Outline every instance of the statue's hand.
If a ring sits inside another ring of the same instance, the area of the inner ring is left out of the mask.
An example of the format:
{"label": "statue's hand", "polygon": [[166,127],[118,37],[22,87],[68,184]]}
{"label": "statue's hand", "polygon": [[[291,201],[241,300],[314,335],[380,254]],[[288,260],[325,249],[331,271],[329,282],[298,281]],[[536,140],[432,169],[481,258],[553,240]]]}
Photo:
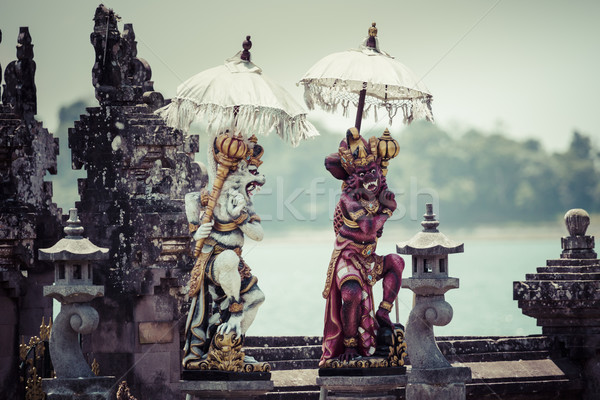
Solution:
{"label": "statue's hand", "polygon": [[197,240],[203,239],[209,236],[212,230],[213,225],[213,221],[210,221],[210,222],[202,224],[196,231],[193,236],[194,240],[199,241]]}
{"label": "statue's hand", "polygon": [[381,192],[380,198],[380,202],[383,207],[386,208],[390,209],[391,211],[395,210],[397,206],[394,193],[388,190]]}
{"label": "statue's hand", "polygon": [[247,204],[245,199],[243,195],[234,189],[230,189],[228,196],[228,200],[226,208],[229,215],[232,219],[239,217],[242,211]]}
{"label": "statue's hand", "polygon": [[232,314],[227,322],[220,324],[217,329],[217,333],[225,335],[232,331],[236,333],[238,336],[242,334],[241,328],[242,314],[240,311],[240,313]]}

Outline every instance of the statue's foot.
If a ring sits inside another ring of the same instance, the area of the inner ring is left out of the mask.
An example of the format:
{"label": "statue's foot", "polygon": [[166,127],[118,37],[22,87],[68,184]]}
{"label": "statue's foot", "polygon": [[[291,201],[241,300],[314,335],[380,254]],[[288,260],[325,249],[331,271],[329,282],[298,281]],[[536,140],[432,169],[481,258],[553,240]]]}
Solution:
{"label": "statue's foot", "polygon": [[345,352],[339,355],[338,358],[339,361],[348,363],[348,362],[361,358],[360,354],[359,354],[355,348],[346,348]]}
{"label": "statue's foot", "polygon": [[244,358],[244,363],[247,364],[257,364],[258,362],[255,358],[251,356],[245,355]]}
{"label": "statue's foot", "polygon": [[377,341],[378,345],[390,346],[394,344],[394,325],[391,321],[389,317],[389,312],[385,310],[379,309],[376,314],[376,319],[378,323],[379,327],[377,335]]}

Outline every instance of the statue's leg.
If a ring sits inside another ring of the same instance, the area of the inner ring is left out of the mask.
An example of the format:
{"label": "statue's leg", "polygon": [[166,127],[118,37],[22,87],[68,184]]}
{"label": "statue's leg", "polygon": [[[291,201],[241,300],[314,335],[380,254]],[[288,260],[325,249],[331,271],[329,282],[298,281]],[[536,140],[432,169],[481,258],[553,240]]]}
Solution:
{"label": "statue's leg", "polygon": [[256,284],[250,290],[242,295],[242,300],[244,304],[243,319],[241,324],[242,334],[244,335],[253,322],[256,316],[259,307],[261,306],[265,299],[264,293],[260,289]]}
{"label": "statue's leg", "polygon": [[[240,294],[241,278],[238,269],[240,258],[233,250],[226,250],[216,257],[213,268],[213,275],[217,283],[222,289],[226,295],[228,301],[224,301],[223,305],[228,305],[231,312],[229,320],[219,326],[218,333],[226,333],[230,330],[235,330],[237,334],[241,334],[241,324],[243,313],[241,307],[241,298]],[[237,309],[235,304],[239,304]]]}
{"label": "statue's leg", "polygon": [[341,319],[345,345],[345,352],[339,357],[347,361],[358,355],[356,348],[358,344],[358,329],[361,318],[361,308],[362,288],[359,282],[355,280],[349,280],[341,285],[340,290],[342,301]]}
{"label": "statue's leg", "polygon": [[390,254],[384,257],[383,272],[383,279],[382,283],[383,289],[383,298],[376,313],[376,319],[380,326],[389,328],[393,330],[394,328],[389,316],[393,304],[396,299],[401,286],[402,274],[404,267],[404,261],[398,254]]}

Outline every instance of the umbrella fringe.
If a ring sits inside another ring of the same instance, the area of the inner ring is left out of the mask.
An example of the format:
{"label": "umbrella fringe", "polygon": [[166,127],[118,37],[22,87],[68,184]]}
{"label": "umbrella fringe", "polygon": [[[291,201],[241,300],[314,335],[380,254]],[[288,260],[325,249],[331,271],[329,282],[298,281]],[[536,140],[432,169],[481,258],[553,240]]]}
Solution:
{"label": "umbrella fringe", "polygon": [[[370,103],[363,111],[363,119],[368,118],[372,108],[375,121],[379,120],[378,110],[382,109],[385,110],[388,116],[390,125],[399,108],[403,110],[404,118],[404,123],[409,123],[416,119],[424,119],[431,122],[434,121],[431,104],[433,99],[431,95],[423,94],[423,96],[412,99],[374,102]],[[322,86],[314,82],[303,82],[305,90],[304,95],[305,102],[309,110],[314,110],[317,106],[327,112],[336,113],[339,107],[342,106],[342,113],[344,117],[351,117],[348,106],[351,102],[356,108],[357,104],[357,99],[350,99],[347,93],[348,87],[343,86],[338,83],[335,87]]]}
{"label": "umbrella fringe", "polygon": [[171,103],[155,112],[159,116],[170,126],[181,130],[187,134],[193,121],[197,119],[207,121],[209,134],[215,135],[226,130],[230,130],[248,137],[255,133],[267,136],[273,129],[285,141],[296,147],[300,141],[320,135],[315,127],[307,120],[305,114],[300,114],[292,117],[282,110],[274,108],[260,107],[249,105],[241,105],[236,108],[232,107],[225,108],[215,104],[197,104],[191,99],[174,98]]}

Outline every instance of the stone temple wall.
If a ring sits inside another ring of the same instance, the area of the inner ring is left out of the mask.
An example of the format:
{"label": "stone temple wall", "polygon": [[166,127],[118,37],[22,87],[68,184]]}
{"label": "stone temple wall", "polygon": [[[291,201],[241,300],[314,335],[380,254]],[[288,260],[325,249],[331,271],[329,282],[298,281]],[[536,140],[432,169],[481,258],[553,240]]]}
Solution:
{"label": "stone temple wall", "polygon": [[106,296],[93,302],[100,315],[100,326],[84,343],[84,353],[100,362],[100,374],[127,380],[133,392],[143,399],[166,399],[179,397],[171,385],[180,379],[180,333],[183,329],[185,314],[184,288],[193,263],[190,253],[190,240],[183,199],[187,192],[200,189],[208,179],[202,165],[193,161],[193,154],[199,150],[197,136],[185,137],[182,132],[169,127],[152,112],[164,103],[162,95],[154,90],[149,64],[137,56],[135,35],[131,24],[125,24],[122,34],[118,29],[116,16],[112,10],[99,6],[94,17],[95,25],[90,39],[97,55],[92,71],[92,80],[99,106],[89,108],[68,132],[74,169],[86,168],[87,178],[78,181],[81,201],[76,204],[87,237],[96,245],[110,248],[110,259],[96,270],[96,283],[106,285]]}
{"label": "stone temple wall", "polygon": [[46,172],[56,174],[56,160],[58,153],[58,140],[35,118],[36,108],[35,65],[32,40],[27,27],[21,27],[17,37],[17,59],[7,64],[3,74],[0,65],[0,82],[4,76],[0,108],[0,308],[2,312],[0,327],[0,398],[13,398],[17,389],[18,343],[21,336],[30,337],[39,334],[39,327],[44,316],[47,322],[52,316],[52,299],[42,297],[42,289],[44,285],[52,284],[54,277],[53,265],[38,261],[37,250],[55,243],[61,232],[61,212],[52,201],[52,183],[44,181]]}

